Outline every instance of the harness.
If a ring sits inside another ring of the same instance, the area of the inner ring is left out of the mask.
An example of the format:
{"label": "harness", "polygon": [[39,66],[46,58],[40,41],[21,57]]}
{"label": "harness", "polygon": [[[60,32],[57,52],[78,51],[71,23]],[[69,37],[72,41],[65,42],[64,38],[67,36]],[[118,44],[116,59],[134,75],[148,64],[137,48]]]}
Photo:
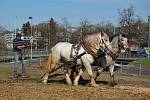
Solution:
{"label": "harness", "polygon": [[[81,44],[75,45],[74,43],[71,48],[70,58],[71,58],[73,59],[69,61],[72,62],[76,63],[77,61],[77,59],[80,59],[84,54],[85,56],[86,52],[84,52],[80,54],[79,55],[79,51],[81,48]],[[75,55],[73,57],[72,52],[75,51]]]}
{"label": "harness", "polygon": [[108,51],[107,54],[111,56],[114,61],[116,60],[119,55],[120,51],[121,53],[121,48],[123,47],[121,43],[120,44],[120,40],[118,40],[118,46],[119,48],[117,52],[116,53],[112,53],[114,52],[110,50],[107,46],[103,39],[102,40],[105,46],[107,51]]}
{"label": "harness", "polygon": [[[70,58],[76,59],[76,60],[81,58],[85,53],[86,55],[86,52],[84,52],[79,55],[78,56],[79,52],[80,48],[81,50],[81,45],[79,44],[75,45],[77,44],[73,44],[71,48]],[[75,55],[73,57],[72,52],[75,51]]]}
{"label": "harness", "polygon": [[81,45],[87,53],[92,55],[92,56],[96,57],[96,55],[93,51],[93,50],[88,47],[88,45],[85,45],[85,42],[82,38],[81,40],[81,44],[80,42]]}
{"label": "harness", "polygon": [[[69,61],[65,62],[65,66],[67,67],[64,67],[64,71],[65,69],[66,73],[70,73],[71,76],[69,77],[75,78],[78,73],[78,71],[80,68],[79,64],[78,66],[77,64],[77,60],[81,58],[85,53],[86,55],[86,52],[84,52],[80,54],[79,53],[80,48],[81,50],[81,45],[79,44],[75,45],[77,44],[73,44],[71,48],[70,58],[73,58]],[[72,53],[74,50],[75,54],[73,57]],[[81,61],[82,65],[83,65],[82,59]]]}
{"label": "harness", "polygon": [[[80,44],[77,45],[73,44],[71,49],[71,53],[70,57],[74,57],[72,55],[73,50],[74,50],[76,55],[75,55],[74,59],[80,59],[82,55],[83,57],[84,53],[85,55],[87,51],[88,54],[91,54],[95,59],[97,57],[97,53],[96,55],[95,52],[94,53],[92,49],[87,46],[89,45],[86,45],[84,40],[82,37]],[[119,39],[118,41],[118,46],[119,48],[117,52],[115,53],[111,50],[110,50],[106,44],[102,38],[100,42],[99,40],[99,46],[100,48],[100,44],[104,44],[105,48],[106,49],[102,48],[99,49],[103,50],[104,53],[106,51],[107,54],[111,56],[113,60],[116,60],[119,55],[120,51],[121,53],[122,44],[121,44]],[[83,54],[78,55],[78,51],[80,50],[81,46],[85,49],[86,52],[82,53]]]}

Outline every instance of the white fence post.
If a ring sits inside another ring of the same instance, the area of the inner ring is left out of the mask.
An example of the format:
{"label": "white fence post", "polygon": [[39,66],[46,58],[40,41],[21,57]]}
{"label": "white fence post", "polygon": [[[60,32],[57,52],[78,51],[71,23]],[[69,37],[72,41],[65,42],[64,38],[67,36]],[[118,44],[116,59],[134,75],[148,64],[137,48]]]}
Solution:
{"label": "white fence post", "polygon": [[121,63],[121,74],[123,69],[122,68],[122,60]]}
{"label": "white fence post", "polygon": [[42,58],[41,60],[42,52],[41,50],[40,53],[40,65],[41,67]]}
{"label": "white fence post", "polygon": [[140,62],[139,71],[139,76],[141,76],[141,64]]}

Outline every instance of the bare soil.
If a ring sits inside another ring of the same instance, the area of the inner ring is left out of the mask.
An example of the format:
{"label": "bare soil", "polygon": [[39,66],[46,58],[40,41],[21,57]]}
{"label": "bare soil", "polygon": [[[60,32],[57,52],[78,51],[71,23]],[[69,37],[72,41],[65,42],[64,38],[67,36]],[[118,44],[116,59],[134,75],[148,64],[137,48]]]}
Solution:
{"label": "bare soil", "polygon": [[109,85],[110,78],[108,73],[104,73],[99,77],[97,81],[98,87],[90,87],[89,84],[89,79],[85,72],[83,76],[84,80],[80,80],[79,86],[69,86],[65,84],[65,80],[63,75],[59,76],[50,77],[48,83],[49,84],[42,84],[40,78],[42,76],[42,72],[41,71],[38,67],[34,67],[28,73],[30,76],[30,78],[20,78],[16,79],[12,78],[12,76],[11,71],[7,72],[7,74],[0,75],[0,100],[150,100],[150,77],[146,77],[142,76],[141,77],[137,76],[120,74],[121,73],[115,73],[115,77],[117,84],[114,88]]}

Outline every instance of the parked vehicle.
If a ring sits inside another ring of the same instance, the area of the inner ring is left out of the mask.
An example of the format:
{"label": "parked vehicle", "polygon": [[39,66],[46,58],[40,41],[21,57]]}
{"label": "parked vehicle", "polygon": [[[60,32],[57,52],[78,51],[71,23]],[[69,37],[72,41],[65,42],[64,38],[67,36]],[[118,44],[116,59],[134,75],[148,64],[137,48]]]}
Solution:
{"label": "parked vehicle", "polygon": [[139,57],[147,57],[149,55],[147,54],[145,49],[141,49],[138,54]]}
{"label": "parked vehicle", "polygon": [[139,55],[139,50],[132,50],[131,52],[131,56],[134,57],[138,57]]}
{"label": "parked vehicle", "polygon": [[131,53],[132,56],[139,57],[147,57],[149,55],[150,57],[150,48],[148,48],[144,47],[146,48],[136,50],[132,50]]}

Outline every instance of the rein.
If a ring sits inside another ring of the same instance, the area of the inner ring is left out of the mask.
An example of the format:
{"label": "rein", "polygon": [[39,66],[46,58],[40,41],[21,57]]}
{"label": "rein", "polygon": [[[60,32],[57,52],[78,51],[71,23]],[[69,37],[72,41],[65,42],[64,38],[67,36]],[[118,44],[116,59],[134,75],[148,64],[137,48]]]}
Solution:
{"label": "rein", "polygon": [[[120,46],[117,52],[116,53],[112,53],[114,52],[110,50],[107,46],[103,39],[102,40],[102,41],[104,44],[108,52],[106,53],[111,56],[114,61],[116,60],[119,55],[119,54],[121,51]],[[118,44],[119,46],[119,43]]]}

